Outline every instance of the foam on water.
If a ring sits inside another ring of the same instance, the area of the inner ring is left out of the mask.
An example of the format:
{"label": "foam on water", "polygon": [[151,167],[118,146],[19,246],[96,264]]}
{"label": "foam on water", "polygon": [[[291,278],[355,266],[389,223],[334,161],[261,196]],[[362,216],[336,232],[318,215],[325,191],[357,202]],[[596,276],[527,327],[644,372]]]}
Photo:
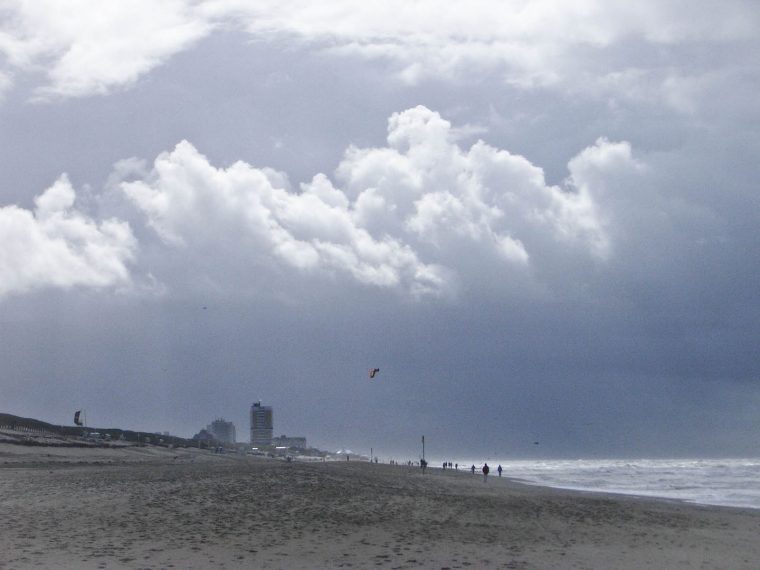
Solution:
{"label": "foam on water", "polygon": [[[604,492],[675,499],[707,505],[760,508],[760,459],[717,459],[669,460],[665,459],[613,460],[516,460],[498,461],[488,459],[494,476],[497,464],[502,465],[506,477],[515,478],[537,485],[576,490]],[[482,462],[460,462],[460,470],[474,464],[480,469]]]}

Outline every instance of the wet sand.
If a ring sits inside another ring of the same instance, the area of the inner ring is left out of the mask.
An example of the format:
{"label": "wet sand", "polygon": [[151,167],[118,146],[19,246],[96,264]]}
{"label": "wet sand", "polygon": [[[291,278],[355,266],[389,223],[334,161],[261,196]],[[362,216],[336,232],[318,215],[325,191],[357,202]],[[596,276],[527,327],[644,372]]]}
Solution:
{"label": "wet sand", "polygon": [[353,568],[551,568],[608,569],[673,568],[758,569],[760,562],[760,511],[690,505],[673,502],[558,491],[491,477],[487,484],[466,472],[431,470],[424,477],[418,468],[351,462],[309,464],[215,455],[202,451],[143,448],[108,450],[22,448],[0,444],[0,568],[261,568],[280,569]]}

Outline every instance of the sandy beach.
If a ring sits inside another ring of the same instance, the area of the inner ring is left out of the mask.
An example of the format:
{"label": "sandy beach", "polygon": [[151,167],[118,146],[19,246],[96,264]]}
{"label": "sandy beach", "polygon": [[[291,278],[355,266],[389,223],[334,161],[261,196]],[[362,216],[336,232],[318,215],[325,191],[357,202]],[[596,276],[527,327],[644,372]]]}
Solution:
{"label": "sandy beach", "polygon": [[760,511],[688,505],[674,502],[570,492],[529,486],[491,476],[485,485],[481,476],[463,472],[431,470],[424,476],[418,468],[354,462],[302,463],[217,455],[193,449],[136,448],[112,449],[65,449],[0,444],[0,507],[5,521],[0,529],[0,569],[35,568],[266,568],[270,569],[327,568],[556,568],[603,569],[674,568],[757,569],[760,559]]}

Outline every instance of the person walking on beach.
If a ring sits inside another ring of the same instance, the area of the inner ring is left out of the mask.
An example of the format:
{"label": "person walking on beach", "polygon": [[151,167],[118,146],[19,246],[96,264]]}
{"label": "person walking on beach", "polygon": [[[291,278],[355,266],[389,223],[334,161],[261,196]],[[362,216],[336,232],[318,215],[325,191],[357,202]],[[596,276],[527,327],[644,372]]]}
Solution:
{"label": "person walking on beach", "polygon": [[502,475],[502,467],[499,463],[497,470],[498,472],[498,476],[501,477]]}
{"label": "person walking on beach", "polygon": [[474,463],[471,467],[471,472],[473,476],[475,472],[475,466]]}
{"label": "person walking on beach", "polygon": [[490,469],[486,462],[482,469],[483,474],[484,478],[484,483],[487,482],[487,477],[489,473]]}

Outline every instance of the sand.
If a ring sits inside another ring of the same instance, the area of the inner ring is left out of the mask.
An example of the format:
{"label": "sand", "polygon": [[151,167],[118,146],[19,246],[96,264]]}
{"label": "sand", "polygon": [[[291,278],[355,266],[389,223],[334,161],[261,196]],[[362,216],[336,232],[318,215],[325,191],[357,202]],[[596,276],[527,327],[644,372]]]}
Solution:
{"label": "sand", "polygon": [[352,462],[302,463],[215,455],[204,451],[151,448],[103,449],[47,449],[0,444],[0,568],[268,568],[272,569],[365,568],[590,568],[595,569],[760,568],[760,511],[698,506],[674,502],[553,490],[493,477],[484,485],[481,476],[463,472],[431,470],[423,476],[418,468]]}

